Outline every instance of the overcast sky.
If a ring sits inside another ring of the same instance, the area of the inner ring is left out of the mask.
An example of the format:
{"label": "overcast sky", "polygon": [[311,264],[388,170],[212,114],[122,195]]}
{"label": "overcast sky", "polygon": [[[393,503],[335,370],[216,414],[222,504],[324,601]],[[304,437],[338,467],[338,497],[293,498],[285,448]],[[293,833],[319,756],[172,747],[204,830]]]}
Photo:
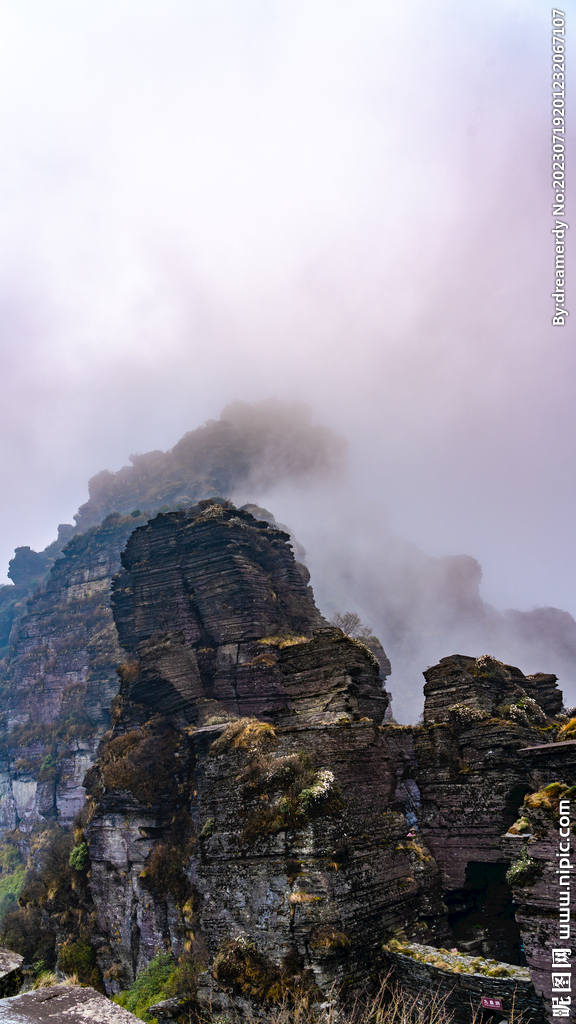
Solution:
{"label": "overcast sky", "polygon": [[[169,447],[232,400],[304,399],[318,418],[350,439],[350,484],[360,501],[377,502],[395,530],[433,554],[468,552],[484,565],[483,597],[499,607],[554,605],[576,613],[574,582],[576,273],[568,278],[572,326],[552,328],[553,259],[550,172],[550,7],[541,0],[416,0],[406,5],[379,0],[0,0],[0,150],[2,354],[2,451],[1,559],[4,566],[16,545],[45,546],[87,497],[87,478],[102,468],[117,470],[132,452]],[[576,54],[576,4],[566,5],[573,68]],[[573,267],[576,196],[569,203]],[[571,167],[576,167],[572,108]]]}

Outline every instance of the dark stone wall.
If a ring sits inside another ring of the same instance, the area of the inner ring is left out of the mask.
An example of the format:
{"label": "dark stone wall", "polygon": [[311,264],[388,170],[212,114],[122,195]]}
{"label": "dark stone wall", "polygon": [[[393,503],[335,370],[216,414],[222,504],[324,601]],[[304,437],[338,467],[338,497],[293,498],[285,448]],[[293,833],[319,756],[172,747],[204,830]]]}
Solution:
{"label": "dark stone wall", "polygon": [[[434,941],[447,933],[437,867],[427,848],[405,842],[407,828],[403,805],[397,800],[398,776],[382,721],[388,704],[377,658],[365,645],[322,623],[306,578],[296,564],[286,535],[242,511],[210,505],[160,516],[133,534],[122,557],[123,570],[114,581],[113,607],[118,632],[130,660],[125,663],[113,730],[100,760],[86,780],[93,802],[87,834],[91,860],[91,889],[99,923],[94,939],[105,980],[112,990],[128,982],[162,945],[180,954],[186,942],[202,942],[212,959],[232,940],[254,942],[259,954],[277,971],[300,970],[326,993],[337,979],[367,977],[380,959],[382,942],[400,926]],[[151,881],[161,849],[181,865],[181,881],[168,892]],[[148,748],[155,759],[149,786],[143,786],[139,769]]]}

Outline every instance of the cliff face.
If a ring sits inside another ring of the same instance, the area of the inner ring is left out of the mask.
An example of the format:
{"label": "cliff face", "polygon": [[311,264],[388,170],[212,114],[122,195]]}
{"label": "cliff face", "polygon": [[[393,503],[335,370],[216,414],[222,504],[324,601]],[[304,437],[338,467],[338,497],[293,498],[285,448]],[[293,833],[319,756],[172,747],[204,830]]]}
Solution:
{"label": "cliff face", "polygon": [[543,743],[553,738],[550,715],[559,712],[563,698],[556,686],[556,677],[543,674],[526,678],[518,668],[506,666],[489,657],[477,659],[453,655],[426,671],[424,727],[415,733],[415,751],[418,764],[418,782],[422,799],[422,828],[441,869],[446,888],[455,891],[465,889],[467,864],[504,862],[500,845],[501,837],[514,822],[525,795],[533,787],[522,748]]}
{"label": "cliff face", "polygon": [[123,556],[124,571],[115,580],[113,605],[120,638],[127,653],[113,733],[86,781],[93,801],[87,834],[91,863],[90,885],[98,917],[94,940],[108,986],[125,985],[160,946],[180,952],[202,945],[221,983],[241,991],[251,970],[262,987],[293,983],[295,975],[325,992],[337,977],[363,977],[378,959],[382,940],[401,925],[413,933],[438,939],[445,931],[436,866],[426,849],[406,842],[406,819],[396,798],[397,772],[382,723],[387,705],[376,657],[360,643],[325,625],[314,605],[305,570],[295,563],[285,535],[242,511],[214,505],[160,516],[134,533]]}
{"label": "cliff face", "polygon": [[[0,625],[11,640],[4,665],[0,762],[0,834],[31,848],[39,872],[24,891],[25,914],[60,948],[61,963],[88,956],[90,983],[101,982],[88,942],[90,938],[109,991],[126,986],[160,948],[210,964],[214,984],[234,993],[280,994],[299,979],[313,997],[327,992],[336,979],[363,980],[379,966],[383,942],[394,935],[426,947],[442,944],[529,967],[538,989],[550,998],[546,950],[556,941],[552,857],[557,823],[549,787],[574,783],[572,744],[555,742],[562,700],[554,675],[526,675],[491,658],[448,657],[426,672],[424,724],[417,728],[389,725],[388,696],[381,685],[391,666],[375,638],[357,641],[327,624],[315,606],[306,568],[292,555],[288,536],[265,510],[214,499],[152,517],[133,508],[189,504],[189,495],[227,489],[260,473],[302,474],[335,460],[340,447],[309,428],[266,436],[238,407],[229,418],[189,435],[170,453],[133,457],[133,467],[98,477],[78,518],[82,533],[69,526],[45,553],[19,548],[9,570],[15,586],[0,593]],[[476,567],[456,558],[445,581],[471,619],[478,613]],[[86,832],[62,833],[84,803],[84,784],[91,797]],[[420,830],[408,838],[406,821]]]}
{"label": "cliff face", "polygon": [[[211,500],[152,519],[116,516],[71,542],[20,623],[6,710],[12,769],[4,807],[23,831],[56,818],[66,821],[83,799],[79,773],[99,755],[83,781],[89,796],[88,821],[75,832],[75,850],[61,844],[67,874],[30,883],[23,900],[39,928],[51,927],[62,963],[92,946],[90,972],[111,991],[126,987],[161,949],[209,966],[199,993],[214,985],[224,1000],[249,995],[274,998],[298,984],[314,999],[323,998],[335,982],[362,983],[394,953],[400,965],[411,942],[429,958],[432,947],[453,946],[473,957],[462,991],[477,993],[483,985],[476,956],[529,967],[537,993],[523,975],[525,1010],[537,1020],[539,992],[549,999],[546,951],[555,939],[550,859],[555,839],[554,796],[573,782],[571,743],[556,743],[562,698],[553,675],[528,676],[491,658],[449,657],[426,672],[424,725],[413,728],[386,723],[387,700],[378,657],[361,642],[326,624],[315,606],[306,568],[295,561],[286,533],[227,502]],[[28,817],[17,809],[16,796],[37,779]],[[442,961],[443,982],[450,988],[452,966]],[[72,884],[73,914],[64,903]],[[114,665],[121,660],[119,696]],[[407,836],[407,819],[420,830]],[[16,756],[37,756],[32,766]],[[112,613],[105,599],[112,586]]]}
{"label": "cliff face", "polygon": [[63,548],[74,532],[74,527],[62,523],[58,528],[58,538],[43,551],[39,553],[26,546],[16,548],[14,558],[9,561],[8,576],[12,582],[11,585],[0,586],[0,666],[8,651],[10,634],[14,624],[25,612],[27,597],[41,586],[47,573],[61,553]]}
{"label": "cliff face", "polygon": [[558,890],[556,870],[558,843],[558,799],[576,780],[573,743],[553,742],[563,720],[554,718],[561,709],[562,697],[553,675],[524,676],[519,670],[486,657],[475,659],[453,655],[426,671],[424,726],[415,731],[416,777],[421,796],[421,830],[442,872],[444,898],[457,948],[516,964],[527,963],[538,994],[544,996],[550,1014],[551,949],[562,945],[558,929]]}
{"label": "cliff face", "polygon": [[82,536],[73,538],[53,565],[46,583],[29,598],[11,633],[11,641],[2,679],[2,730],[0,790],[0,835],[16,829],[24,839],[33,826],[58,820],[68,825],[84,803],[83,777],[94,758],[101,737],[110,724],[110,704],[118,689],[116,666],[122,658],[109,604],[111,578],[120,567],[120,552],[139,519],[111,515],[105,523]]}
{"label": "cliff face", "polygon": [[[68,826],[84,802],[83,776],[92,763],[102,735],[110,724],[110,704],[118,691],[117,664],[125,658],[119,645],[110,605],[111,580],[120,567],[120,553],[132,531],[155,514],[156,509],[188,505],[207,494],[226,493],[253,480],[262,483],[332,472],[342,461],[345,443],[327,428],[313,425],[309,408],[273,401],[254,406],[237,401],[223,411],[222,418],[187,434],[168,452],[157,451],[131,456],[132,464],[114,474],[104,470],[89,482],[90,498],[80,509],[75,524],[58,527],[58,540],[39,553],[27,547],[18,548],[9,566],[10,586],[0,587],[0,692],[3,698],[0,719],[0,841],[14,829],[24,849],[31,829],[56,821]],[[178,632],[180,620],[172,605],[162,610],[154,608],[153,615],[164,614],[170,633]],[[157,658],[167,662],[160,649],[149,652],[149,665],[142,665],[143,677]],[[301,593],[305,568],[285,570],[296,574]],[[211,674],[222,680],[228,671],[222,667]],[[232,672],[242,687],[242,669]],[[298,628],[298,616],[292,607],[288,610]],[[179,671],[187,676],[189,666],[183,663]],[[176,641],[170,640],[174,662]]]}

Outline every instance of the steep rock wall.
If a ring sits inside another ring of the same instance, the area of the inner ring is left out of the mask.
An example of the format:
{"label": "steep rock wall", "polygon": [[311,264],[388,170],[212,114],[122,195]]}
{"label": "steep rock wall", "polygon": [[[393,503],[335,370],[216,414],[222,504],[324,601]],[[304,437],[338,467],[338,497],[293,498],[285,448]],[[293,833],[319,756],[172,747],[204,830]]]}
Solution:
{"label": "steep rock wall", "polygon": [[527,677],[517,668],[506,666],[487,656],[478,659],[452,655],[426,671],[424,726],[413,732],[422,804],[421,827],[442,871],[446,889],[458,889],[464,887],[467,863],[502,862],[500,839],[516,819],[525,794],[533,788],[529,768],[521,749],[554,739],[555,732],[547,713],[560,711],[563,694],[555,687],[556,677],[543,675]]}
{"label": "steep rock wall", "polygon": [[[381,942],[399,926],[434,940],[446,933],[436,865],[426,848],[407,843],[403,806],[396,800],[397,773],[382,723],[387,705],[377,659],[364,645],[321,623],[304,570],[295,563],[285,534],[239,510],[213,505],[159,516],[133,534],[122,557],[124,571],[115,579],[113,605],[119,635],[129,659],[121,670],[122,683],[112,735],[86,781],[93,802],[87,835],[91,862],[90,883],[98,920],[94,940],[106,982],[112,989],[127,983],[160,946],[177,953],[201,945],[226,984],[241,986],[240,951],[248,949],[281,978],[296,973],[326,991],[337,977],[363,977],[379,958]],[[178,866],[167,883],[166,863]]]}
{"label": "steep rock wall", "polygon": [[116,667],[122,659],[109,602],[111,579],[120,567],[120,552],[139,519],[111,515],[103,525],[69,541],[52,567],[46,583],[28,599],[25,613],[17,620],[11,632],[9,652],[3,672],[0,747],[0,837],[16,828],[24,840],[33,826],[57,820],[68,825],[84,803],[83,776],[92,763],[101,737],[110,724],[110,705],[119,688]]}
{"label": "steep rock wall", "polygon": [[563,791],[576,781],[573,742],[553,742],[566,718],[556,717],[562,706],[562,697],[553,675],[524,676],[520,670],[486,657],[475,659],[453,655],[426,671],[424,726],[414,730],[414,744],[417,762],[416,779],[421,795],[420,829],[442,872],[443,888],[458,948],[528,966],[538,996],[544,995],[550,1016],[551,948],[559,944],[556,863],[558,836],[549,792]]}

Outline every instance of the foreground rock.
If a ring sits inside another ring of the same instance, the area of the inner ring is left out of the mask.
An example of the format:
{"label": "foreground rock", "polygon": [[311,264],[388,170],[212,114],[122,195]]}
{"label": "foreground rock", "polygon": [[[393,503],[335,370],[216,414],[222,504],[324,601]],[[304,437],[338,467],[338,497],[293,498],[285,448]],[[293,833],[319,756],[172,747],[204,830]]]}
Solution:
{"label": "foreground rock", "polygon": [[0,998],[12,995],[18,992],[22,982],[22,976],[20,968],[24,958],[10,950],[0,947]]}
{"label": "foreground rock", "polygon": [[54,1024],[61,1021],[67,1024],[130,1024],[138,1019],[132,1014],[109,1000],[91,988],[77,986],[57,985],[43,988],[0,1001],[0,1023],[5,1024]]}

